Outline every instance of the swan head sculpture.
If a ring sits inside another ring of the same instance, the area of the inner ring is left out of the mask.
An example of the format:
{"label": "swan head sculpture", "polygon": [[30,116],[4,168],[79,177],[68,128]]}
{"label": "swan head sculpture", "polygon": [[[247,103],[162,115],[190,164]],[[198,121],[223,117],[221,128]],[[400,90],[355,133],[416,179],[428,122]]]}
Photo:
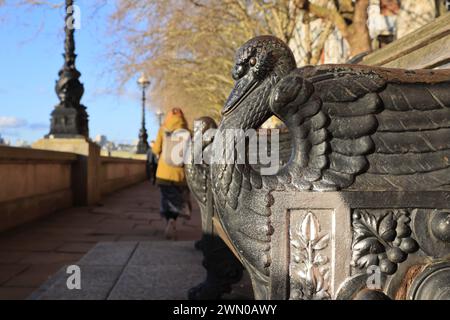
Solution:
{"label": "swan head sculpture", "polygon": [[273,36],[266,35],[253,38],[240,47],[237,52],[235,58],[235,64],[232,70],[232,76],[235,81],[235,85],[228,98],[222,111],[222,115],[226,117],[242,107],[251,107],[252,103],[242,103],[258,89],[270,88],[291,71],[296,68],[296,63],[292,52],[288,46],[281,40]]}

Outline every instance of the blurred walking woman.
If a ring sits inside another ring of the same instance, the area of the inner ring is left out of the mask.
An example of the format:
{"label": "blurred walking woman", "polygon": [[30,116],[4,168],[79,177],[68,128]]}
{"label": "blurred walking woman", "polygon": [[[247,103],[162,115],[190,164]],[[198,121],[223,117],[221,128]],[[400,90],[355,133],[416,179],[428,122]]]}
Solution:
{"label": "blurred walking woman", "polygon": [[173,108],[167,115],[159,131],[153,147],[153,152],[159,156],[158,165],[156,173],[156,181],[160,189],[161,197],[160,213],[167,221],[167,226],[165,232],[166,238],[176,239],[176,220],[183,212],[186,202],[186,195],[188,192],[183,165],[182,161],[174,159],[174,155],[179,148],[179,139],[173,138],[182,128],[185,133],[188,133],[187,128],[187,124],[182,110],[178,108]]}

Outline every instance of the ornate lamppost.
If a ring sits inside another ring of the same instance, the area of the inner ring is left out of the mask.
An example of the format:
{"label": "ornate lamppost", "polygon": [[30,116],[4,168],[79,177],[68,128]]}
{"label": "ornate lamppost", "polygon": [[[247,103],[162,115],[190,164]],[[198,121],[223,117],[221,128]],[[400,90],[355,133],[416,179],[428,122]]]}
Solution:
{"label": "ornate lamppost", "polygon": [[144,73],[143,73],[137,82],[140,87],[142,90],[142,117],[141,128],[139,134],[139,141],[137,147],[137,154],[146,154],[149,148],[147,131],[145,127],[145,105],[146,97],[145,92],[148,87],[149,87],[150,83],[150,81],[145,77]]}
{"label": "ornate lamppost", "polygon": [[60,102],[55,108],[51,115],[51,126],[49,135],[46,137],[55,138],[73,138],[82,137],[89,138],[88,121],[88,115],[86,111],[86,107],[81,104],[80,101],[84,92],[84,86],[79,80],[81,73],[76,69],[75,62],[76,58],[74,36],[75,29],[74,18],[75,20],[73,0],[65,0],[66,15],[65,20],[65,42],[64,64],[62,68],[59,72],[59,78],[56,83],[55,90]]}
{"label": "ornate lamppost", "polygon": [[161,127],[163,119],[164,114],[161,110],[157,110],[156,114],[158,118],[158,122],[160,127]]}

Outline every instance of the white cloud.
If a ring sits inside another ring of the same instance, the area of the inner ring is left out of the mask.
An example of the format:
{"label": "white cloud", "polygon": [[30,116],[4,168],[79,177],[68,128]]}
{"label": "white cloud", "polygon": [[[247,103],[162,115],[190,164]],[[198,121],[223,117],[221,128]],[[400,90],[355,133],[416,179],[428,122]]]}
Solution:
{"label": "white cloud", "polygon": [[3,131],[11,133],[13,132],[17,132],[17,130],[43,131],[48,130],[49,124],[44,123],[40,122],[33,122],[29,123],[27,120],[11,116],[0,116],[0,130],[5,130]]}
{"label": "white cloud", "polygon": [[19,118],[13,117],[4,116],[0,116],[0,129],[13,129],[23,127],[27,125],[27,122],[24,120]]}

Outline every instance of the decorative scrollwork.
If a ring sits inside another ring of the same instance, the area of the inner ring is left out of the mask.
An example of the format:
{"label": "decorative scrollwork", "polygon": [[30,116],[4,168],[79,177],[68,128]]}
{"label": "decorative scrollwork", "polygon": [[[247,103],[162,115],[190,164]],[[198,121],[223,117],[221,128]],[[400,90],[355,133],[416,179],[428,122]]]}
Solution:
{"label": "decorative scrollwork", "polygon": [[409,254],[417,251],[419,247],[416,241],[411,237],[410,218],[410,212],[406,210],[403,209],[399,210],[388,210],[381,214],[374,214],[366,210],[355,210],[352,217],[353,221],[352,266],[360,268],[366,268],[372,265],[376,265],[380,267],[380,271],[388,275],[394,274],[397,270],[398,264],[406,260]]}
{"label": "decorative scrollwork", "polygon": [[318,220],[312,212],[308,212],[300,224],[298,229],[294,231],[291,237],[291,241],[293,260],[296,263],[291,271],[291,278],[295,279],[293,287],[291,290],[291,299],[330,299],[329,288],[330,274],[329,261],[328,257],[319,252],[328,246],[330,238],[329,233],[320,235],[320,225]]}

